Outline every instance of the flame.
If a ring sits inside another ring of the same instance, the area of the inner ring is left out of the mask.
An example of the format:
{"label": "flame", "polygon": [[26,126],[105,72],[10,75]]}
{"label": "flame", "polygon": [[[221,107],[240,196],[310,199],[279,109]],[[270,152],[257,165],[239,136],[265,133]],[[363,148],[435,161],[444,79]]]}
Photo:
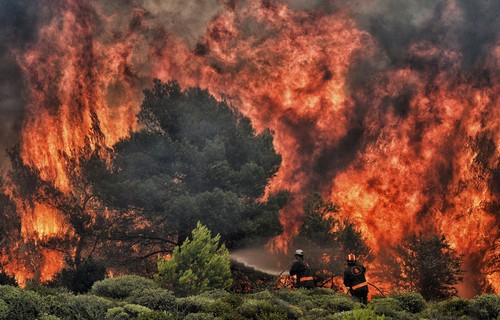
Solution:
{"label": "flame", "polygon": [[[410,45],[398,64],[382,47],[379,40],[359,26],[347,7],[331,12],[320,10],[298,11],[281,1],[228,1],[211,21],[203,37],[193,49],[179,37],[166,31],[140,3],[123,15],[105,9],[106,4],[87,1],[61,0],[59,5],[45,5],[42,14],[50,19],[40,27],[37,42],[24,52],[18,52],[18,61],[28,78],[30,99],[22,132],[22,157],[26,164],[39,170],[42,179],[53,182],[63,193],[72,190],[67,161],[104,146],[108,148],[137,128],[135,118],[141,97],[139,92],[154,76],[165,80],[176,78],[183,87],[201,86],[220,99],[225,99],[250,119],[257,132],[270,128],[274,133],[274,146],[283,159],[280,170],[267,187],[267,194],[285,188],[292,193],[292,201],[280,214],[285,232],[271,245],[284,250],[300,226],[303,198],[316,190],[341,206],[343,215],[355,221],[374,250],[382,250],[413,231],[443,233],[458,252],[465,253],[469,267],[481,269],[488,254],[498,254],[498,204],[498,191],[494,191],[493,171],[498,170],[500,137],[500,116],[498,71],[500,67],[500,45],[484,46],[484,60],[468,67],[456,36],[451,36],[447,45],[418,36]],[[70,232],[58,212],[38,203],[32,211],[21,209],[24,237],[32,239],[51,237]],[[452,26],[465,18],[457,1],[442,1],[442,9],[433,18]],[[48,264],[60,267],[57,254],[46,255],[44,273],[49,273]],[[485,278],[500,293],[499,276],[497,271]],[[92,139],[97,123],[104,139]],[[417,22],[422,23],[431,18],[424,14]]]}

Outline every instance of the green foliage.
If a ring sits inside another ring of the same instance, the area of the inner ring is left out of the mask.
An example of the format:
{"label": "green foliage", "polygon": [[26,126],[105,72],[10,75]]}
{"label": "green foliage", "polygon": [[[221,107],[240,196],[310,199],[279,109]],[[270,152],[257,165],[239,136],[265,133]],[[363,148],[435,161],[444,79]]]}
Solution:
{"label": "green foliage", "polygon": [[333,294],[335,295],[315,297],[318,302],[320,307],[325,309],[331,312],[337,312],[348,311],[352,310],[360,304],[356,302],[349,296],[341,294]]}
{"label": "green foliage", "polygon": [[455,296],[457,292],[455,285],[462,280],[461,274],[463,273],[461,267],[463,256],[457,254],[456,250],[452,249],[444,237],[433,236],[428,239],[421,235],[412,235],[402,240],[401,244],[394,247],[394,252],[390,260],[386,274],[393,276],[392,280],[396,287],[403,288],[409,291],[414,291],[418,292],[427,300],[437,300],[449,298]]}
{"label": "green foliage", "polygon": [[478,296],[471,300],[468,309],[468,314],[474,319],[497,319],[500,315],[500,296],[492,294],[487,294]]}
{"label": "green foliage", "polygon": [[378,299],[373,299],[368,305],[369,308],[374,311],[375,314],[379,315],[383,315],[391,317],[397,317],[403,310],[398,300],[391,298],[382,298]]}
{"label": "green foliage", "polygon": [[71,306],[75,297],[73,294],[67,293],[61,293],[56,295],[48,295],[44,296],[44,300],[47,307],[47,314],[54,315],[62,319],[66,319],[72,316],[73,310]]}
{"label": "green foliage", "polygon": [[341,312],[325,317],[317,318],[323,320],[383,320],[388,319],[384,316],[375,314],[373,310],[369,309],[353,309],[355,310]]}
{"label": "green foliage", "polygon": [[428,309],[423,312],[424,315],[434,316],[439,315],[448,317],[452,317],[459,318],[465,316],[467,312],[470,301],[460,298],[454,298],[452,299],[443,301],[429,306]]}
{"label": "green foliage", "polygon": [[131,294],[127,299],[128,302],[135,304],[141,305],[149,308],[153,310],[162,311],[173,311],[176,307],[176,299],[172,292],[164,289],[158,288],[147,288],[149,289],[134,290]]}
{"label": "green foliage", "polygon": [[40,295],[32,291],[28,290],[22,290],[17,294],[13,295],[11,299],[4,301],[8,304],[9,310],[7,318],[13,320],[18,320],[35,319],[43,314],[47,307]]}
{"label": "green foliage", "polygon": [[105,318],[106,313],[108,309],[114,307],[114,303],[104,298],[97,296],[86,294],[88,295],[80,295],[76,296],[69,301],[69,306],[70,314],[63,319],[70,320],[101,320]]}
{"label": "green foliage", "polygon": [[37,320],[62,320],[58,317],[53,315],[48,314],[44,314],[40,316]]}
{"label": "green foliage", "polygon": [[418,313],[422,311],[426,308],[426,302],[424,298],[419,293],[413,292],[405,292],[401,293],[392,295],[392,299],[393,298],[399,301],[399,305],[401,306],[403,310],[413,313]]}
{"label": "green foliage", "polygon": [[193,313],[189,314],[184,317],[184,320],[212,320],[216,318],[211,314],[202,312],[198,312],[200,313]]}
{"label": "green foliage", "polygon": [[133,319],[137,318],[140,314],[144,313],[148,313],[152,311],[152,310],[146,307],[140,305],[132,304],[127,304],[123,306],[111,308],[107,310],[105,318],[107,320],[124,320]]}
{"label": "green foliage", "polygon": [[0,285],[0,299],[1,299],[9,304],[12,301],[19,295],[20,295],[22,291],[23,290],[16,287],[9,285]]}
{"label": "green foliage", "polygon": [[176,247],[171,258],[167,259],[160,258],[158,262],[158,268],[159,274],[155,277],[158,281],[177,294],[184,295],[194,294],[213,289],[218,289],[229,288],[232,283],[232,277],[230,269],[230,262],[229,253],[224,244],[219,245],[220,235],[213,237],[207,227],[198,222],[197,227],[192,232],[192,239],[186,239],[181,247]]}
{"label": "green foliage", "polygon": [[145,312],[141,313],[137,316],[136,320],[173,320],[175,319],[173,315],[169,313],[162,311],[148,311],[150,312]]}
{"label": "green foliage", "polygon": [[98,296],[116,299],[124,299],[130,296],[134,291],[147,289],[151,289],[158,288],[158,285],[153,280],[142,277],[135,275],[127,275],[114,278],[108,278],[94,283],[90,292]]}
{"label": "green foliage", "polygon": [[9,308],[7,304],[4,300],[0,299],[0,320],[2,320],[7,319],[9,311]]}
{"label": "green foliage", "polygon": [[210,305],[215,301],[211,298],[200,296],[188,296],[190,297],[185,297],[177,299],[178,310],[184,314],[201,312],[209,309]]}

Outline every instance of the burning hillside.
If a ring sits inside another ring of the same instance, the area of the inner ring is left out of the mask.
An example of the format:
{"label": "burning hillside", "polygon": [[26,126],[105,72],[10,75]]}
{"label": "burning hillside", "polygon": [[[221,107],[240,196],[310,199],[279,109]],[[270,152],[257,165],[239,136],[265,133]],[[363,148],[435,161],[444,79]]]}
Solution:
{"label": "burning hillside", "polygon": [[[43,181],[50,182],[63,194],[72,190],[71,175],[78,175],[78,161],[94,152],[106,159],[115,143],[137,129],[136,117],[142,97],[141,92],[153,78],[178,80],[182,87],[201,86],[218,98],[225,99],[251,120],[258,133],[270,128],[274,133],[274,147],[282,157],[281,167],[266,189],[269,193],[283,189],[290,190],[293,200],[280,214],[284,232],[273,244],[282,250],[297,231],[301,221],[301,201],[315,190],[342,207],[341,213],[355,222],[376,251],[397,243],[404,236],[415,232],[444,234],[458,252],[465,254],[466,287],[477,291],[476,283],[484,282],[500,293],[499,256],[500,116],[499,93],[500,46],[499,3],[455,0],[429,1],[271,1],[267,0],[227,1],[170,1],[138,0],[122,1],[78,0],[26,1],[13,5],[1,0],[4,14],[17,14],[33,24],[19,25],[14,21],[2,19],[4,70],[10,70],[15,61],[19,68],[0,78],[2,88],[10,99],[0,104],[2,114],[6,114],[6,136],[18,137],[22,163],[37,172]],[[14,184],[7,184],[6,192],[15,203],[21,226],[19,237],[9,240],[18,257],[6,255],[1,259],[6,269],[20,279],[34,277],[21,267],[29,258],[31,250],[22,241],[64,237],[70,232],[64,222],[63,213],[33,199],[25,199]],[[43,279],[50,279],[63,265],[61,253],[43,248],[37,251]],[[11,83],[17,83],[24,89],[13,88]],[[11,124],[22,122],[22,130]],[[11,34],[27,35],[20,39]]]}

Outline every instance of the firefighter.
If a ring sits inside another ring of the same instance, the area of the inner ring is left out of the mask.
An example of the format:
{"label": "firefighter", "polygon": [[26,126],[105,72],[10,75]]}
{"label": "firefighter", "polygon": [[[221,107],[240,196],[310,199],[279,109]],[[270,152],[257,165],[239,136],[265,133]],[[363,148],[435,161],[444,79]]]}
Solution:
{"label": "firefighter", "polygon": [[303,250],[298,249],[295,253],[295,257],[296,261],[292,265],[290,271],[290,276],[296,276],[296,287],[301,288],[314,288],[315,286],[313,275],[311,269],[308,264],[304,259],[304,254]]}
{"label": "firefighter", "polygon": [[362,265],[357,263],[355,255],[351,253],[349,253],[346,260],[347,264],[347,267],[344,272],[344,278],[343,276],[344,285],[349,288],[350,294],[357,300],[365,304],[367,303],[368,289],[368,284],[365,276],[366,268]]}

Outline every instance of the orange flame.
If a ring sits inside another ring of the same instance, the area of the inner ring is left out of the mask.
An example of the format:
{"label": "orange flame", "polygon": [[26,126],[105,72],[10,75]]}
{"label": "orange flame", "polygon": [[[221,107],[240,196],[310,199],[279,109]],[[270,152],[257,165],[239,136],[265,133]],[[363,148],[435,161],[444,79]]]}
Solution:
{"label": "orange flame", "polygon": [[[418,231],[443,233],[456,249],[467,256],[469,265],[482,269],[482,263],[472,264],[472,257],[498,253],[498,211],[498,194],[490,185],[496,181],[492,175],[499,162],[500,130],[499,81],[500,45],[493,46],[480,64],[467,69],[458,45],[445,48],[422,38],[409,45],[407,63],[394,65],[373,36],[360,28],[345,9],[333,12],[294,10],[282,2],[249,1],[245,6],[229,1],[221,13],[211,21],[204,36],[193,51],[178,37],[166,33],[145,10],[136,6],[124,18],[83,1],[65,0],[57,7],[55,17],[39,30],[39,42],[17,57],[29,80],[31,98],[22,133],[22,155],[24,162],[39,170],[42,178],[52,182],[64,192],[71,190],[66,159],[78,159],[85,151],[98,149],[102,145],[109,147],[136,128],[135,119],[140,99],[139,91],[150,78],[176,79],[184,86],[203,86],[217,97],[226,99],[250,119],[257,132],[269,128],[274,131],[275,148],[284,158],[280,170],[268,186],[267,193],[286,188],[293,194],[292,203],[280,214],[285,233],[273,243],[282,249],[299,229],[303,198],[313,191],[319,191],[342,207],[342,213],[355,221],[374,249],[382,249],[409,233]],[[23,235],[38,238],[68,232],[58,213],[38,204],[32,213],[23,214]],[[452,0],[443,3],[442,19],[453,22],[461,19],[460,7]],[[499,272],[486,276],[496,292],[500,292]],[[103,141],[91,140],[96,120],[103,135]],[[56,265],[57,255],[50,255],[45,260]],[[128,18],[128,28],[117,28]]]}

